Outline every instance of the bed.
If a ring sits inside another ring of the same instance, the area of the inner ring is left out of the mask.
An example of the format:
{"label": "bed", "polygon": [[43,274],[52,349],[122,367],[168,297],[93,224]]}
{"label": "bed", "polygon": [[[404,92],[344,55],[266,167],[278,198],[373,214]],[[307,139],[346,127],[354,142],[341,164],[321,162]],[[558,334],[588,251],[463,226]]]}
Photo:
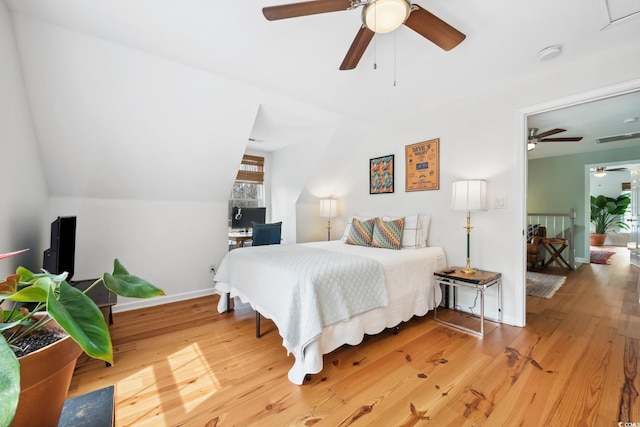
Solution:
{"label": "bed", "polygon": [[344,344],[356,345],[360,343],[366,334],[372,335],[409,320],[414,316],[423,316],[442,300],[440,288],[434,285],[433,272],[446,266],[446,258],[443,249],[438,247],[421,247],[397,250],[347,244],[342,240],[323,242],[315,242],[292,245],[277,245],[242,248],[229,252],[222,261],[214,278],[215,291],[222,295],[217,306],[220,313],[227,311],[227,294],[249,304],[263,316],[272,319],[283,339],[283,345],[296,359],[288,374],[289,381],[301,385],[306,375],[320,372],[323,367],[323,356]]}

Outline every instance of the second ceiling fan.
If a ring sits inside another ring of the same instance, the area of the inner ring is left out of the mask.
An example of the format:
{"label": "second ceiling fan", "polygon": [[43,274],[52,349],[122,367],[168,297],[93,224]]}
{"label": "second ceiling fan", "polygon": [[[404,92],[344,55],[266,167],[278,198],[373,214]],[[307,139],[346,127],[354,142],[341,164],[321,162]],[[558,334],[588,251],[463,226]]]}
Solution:
{"label": "second ceiling fan", "polygon": [[465,35],[442,20],[416,4],[412,4],[409,0],[315,0],[303,2],[264,7],[263,14],[269,21],[346,10],[352,10],[362,6],[362,24],[340,67],[340,70],[350,70],[356,67],[373,37],[375,33],[382,33],[391,32],[403,24],[416,32],[446,51],[453,49],[465,39]]}
{"label": "second ceiling fan", "polygon": [[565,129],[556,128],[551,130],[540,133],[538,133],[539,128],[529,128],[528,141],[528,151],[533,150],[538,143],[543,142],[576,142],[581,141],[584,137],[556,137],[550,138],[550,136],[555,135],[559,133],[566,132]]}

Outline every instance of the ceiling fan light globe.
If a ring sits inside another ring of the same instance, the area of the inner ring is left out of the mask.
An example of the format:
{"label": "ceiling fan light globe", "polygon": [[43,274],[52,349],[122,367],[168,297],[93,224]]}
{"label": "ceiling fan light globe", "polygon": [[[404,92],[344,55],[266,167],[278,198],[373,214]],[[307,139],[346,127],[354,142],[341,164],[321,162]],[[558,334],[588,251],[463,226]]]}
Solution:
{"label": "ceiling fan light globe", "polygon": [[534,142],[528,142],[527,146],[527,150],[529,151],[533,150],[536,146],[536,143]]}
{"label": "ceiling fan light globe", "polygon": [[373,0],[364,7],[362,14],[363,23],[367,28],[376,33],[387,33],[393,31],[403,24],[408,17],[411,11],[411,4],[406,0]]}
{"label": "ceiling fan light globe", "polygon": [[596,171],[594,174],[595,177],[602,177],[606,176],[605,168],[603,167],[598,167],[597,166]]}

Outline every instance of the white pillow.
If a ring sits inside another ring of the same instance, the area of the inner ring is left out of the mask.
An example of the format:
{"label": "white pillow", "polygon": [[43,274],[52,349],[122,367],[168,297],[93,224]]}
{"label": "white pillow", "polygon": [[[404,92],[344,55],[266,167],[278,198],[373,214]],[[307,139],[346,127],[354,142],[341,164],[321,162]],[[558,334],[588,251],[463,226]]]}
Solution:
{"label": "white pillow", "polygon": [[[402,249],[414,249],[424,247],[424,241],[422,238],[423,233],[422,228],[422,224],[419,220],[419,215],[404,216],[405,220],[401,244]],[[385,216],[382,219],[387,222],[403,218],[402,216],[395,217]]]}
{"label": "white pillow", "polygon": [[428,214],[419,214],[418,216],[420,224],[420,228],[422,233],[420,238],[419,247],[421,248],[429,246],[427,245],[429,234],[429,229],[431,220],[431,216]]}

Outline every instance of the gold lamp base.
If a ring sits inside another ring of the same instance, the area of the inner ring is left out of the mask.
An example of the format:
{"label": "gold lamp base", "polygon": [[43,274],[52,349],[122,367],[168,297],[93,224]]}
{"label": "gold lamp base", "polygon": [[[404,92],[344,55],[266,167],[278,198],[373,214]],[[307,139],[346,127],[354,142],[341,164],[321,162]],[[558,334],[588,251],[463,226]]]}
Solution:
{"label": "gold lamp base", "polygon": [[472,227],[470,221],[470,211],[467,211],[467,223],[465,227],[464,228],[466,229],[467,233],[467,252],[466,265],[465,269],[461,270],[466,274],[472,274],[476,272],[472,268],[470,262],[470,235]]}
{"label": "gold lamp base", "polygon": [[476,270],[472,269],[470,262],[470,258],[467,258],[466,261],[466,265],[464,269],[462,270],[461,271],[466,274],[473,274],[477,271]]}

